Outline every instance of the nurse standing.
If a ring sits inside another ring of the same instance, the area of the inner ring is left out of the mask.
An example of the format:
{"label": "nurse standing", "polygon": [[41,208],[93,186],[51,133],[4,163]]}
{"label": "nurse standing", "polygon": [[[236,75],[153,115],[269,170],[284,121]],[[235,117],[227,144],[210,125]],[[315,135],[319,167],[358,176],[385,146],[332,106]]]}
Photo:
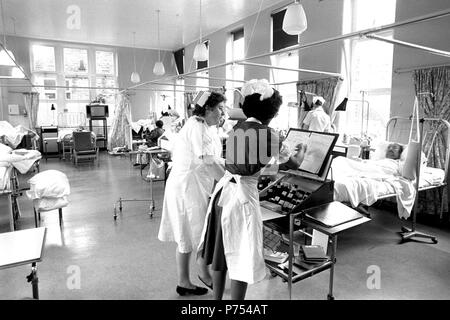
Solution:
{"label": "nurse standing", "polygon": [[258,178],[262,170],[270,166],[275,167],[275,174],[278,167],[277,162],[284,169],[299,169],[305,150],[304,146],[299,146],[294,155],[284,154],[284,160],[281,159],[278,135],[271,130],[268,125],[278,112],[283,99],[277,91],[270,87],[267,81],[261,80],[254,80],[244,85],[242,91],[245,98],[242,108],[248,119],[236,125],[230,133],[227,140],[226,153],[225,174],[216,186],[208,208],[208,213],[198,251],[198,258],[204,259],[213,271],[213,290],[215,299],[222,299],[227,271],[231,280],[231,298],[240,300],[245,298],[248,283],[253,284],[265,278],[266,270],[263,253],[263,227],[257,186]]}
{"label": "nurse standing", "polygon": [[[189,118],[177,136],[172,155],[173,166],[167,181],[164,196],[162,216],[158,237],[160,241],[175,241],[177,245],[176,255],[178,279],[177,293],[181,295],[202,295],[207,293],[208,289],[196,286],[190,280],[189,264],[191,252],[196,248],[199,242],[207,209],[209,197],[213,189],[215,179],[219,180],[223,171],[218,163],[202,160],[205,158],[220,159],[222,151],[222,145],[218,132],[218,124],[222,121],[225,97],[219,93],[211,93],[205,92],[196,105],[193,116]],[[208,285],[212,282],[210,273],[204,261],[200,258],[199,262],[200,272],[199,277],[201,281]]]}

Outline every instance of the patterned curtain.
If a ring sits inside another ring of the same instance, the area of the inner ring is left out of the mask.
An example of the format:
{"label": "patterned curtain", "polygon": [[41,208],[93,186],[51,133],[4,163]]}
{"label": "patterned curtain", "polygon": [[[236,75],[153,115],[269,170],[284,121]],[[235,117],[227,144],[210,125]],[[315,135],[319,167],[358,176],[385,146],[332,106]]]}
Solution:
{"label": "patterned curtain", "polygon": [[112,124],[111,131],[109,139],[109,144],[108,149],[111,150],[116,147],[122,147],[127,146],[131,151],[132,147],[131,122],[130,98],[127,93],[122,93],[119,98],[119,101],[114,114],[114,118]]}
{"label": "patterned curtain", "polygon": [[[326,101],[323,107],[326,113],[331,116],[334,110],[336,95],[338,85],[343,81],[338,77],[333,77],[329,78],[319,79],[314,80],[300,81],[297,84],[297,91],[302,91],[313,93],[323,97]],[[297,123],[299,128],[300,127],[307,112],[303,110],[300,110]]]}
{"label": "patterned curtain", "polygon": [[[415,91],[419,101],[419,109],[425,117],[434,118],[441,118],[450,121],[450,67],[442,67],[414,70],[413,76]],[[426,130],[430,133],[424,136],[423,150],[427,156],[429,153],[428,165],[432,167],[444,169],[445,165],[445,153],[449,142],[445,140],[447,132],[443,126],[440,126],[436,123],[430,130]],[[440,208],[441,196],[438,190],[434,189],[421,193],[419,197],[419,209],[430,214],[437,214]],[[447,189],[443,191],[444,202],[444,211],[448,213],[448,200]],[[435,136],[433,146],[432,144],[433,136]]]}
{"label": "patterned curtain", "polygon": [[28,115],[29,121],[29,129],[31,130],[35,130],[37,126],[38,113],[39,109],[39,93],[37,92],[30,92],[28,93],[23,93],[24,97],[24,102],[26,110]]}

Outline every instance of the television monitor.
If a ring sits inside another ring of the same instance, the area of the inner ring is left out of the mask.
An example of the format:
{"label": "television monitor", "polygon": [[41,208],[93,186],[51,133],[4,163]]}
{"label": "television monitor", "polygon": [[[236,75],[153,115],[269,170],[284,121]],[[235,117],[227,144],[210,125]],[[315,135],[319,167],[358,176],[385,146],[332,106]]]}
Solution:
{"label": "television monitor", "polygon": [[109,116],[108,105],[87,105],[86,108],[86,112],[87,118],[105,118]]}

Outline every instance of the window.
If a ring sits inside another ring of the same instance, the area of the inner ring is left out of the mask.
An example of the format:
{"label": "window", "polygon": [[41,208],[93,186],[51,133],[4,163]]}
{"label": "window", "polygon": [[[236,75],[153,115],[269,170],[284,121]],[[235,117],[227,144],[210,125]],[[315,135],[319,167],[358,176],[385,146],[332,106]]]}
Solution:
{"label": "window", "polygon": [[82,100],[89,101],[90,97],[89,93],[89,89],[82,88],[77,88],[79,87],[89,87],[89,78],[85,77],[66,77],[65,80],[65,86],[70,88],[66,88],[65,99],[68,100]]}
{"label": "window", "polygon": [[86,49],[68,48],[64,48],[64,56],[63,54],[64,62],[64,73],[69,74],[84,74],[88,73],[88,53]]}
{"label": "window", "polygon": [[[390,116],[390,105],[393,57],[393,45],[375,40],[365,39],[354,39],[349,42],[350,52],[350,69],[351,77],[349,102],[344,117],[345,117],[343,133],[357,136],[366,134],[374,138],[384,138],[386,124]],[[395,22],[396,0],[363,1],[348,0],[351,7],[351,13],[353,23],[351,31],[357,31]],[[392,32],[387,32],[382,36],[392,37]]]}
{"label": "window", "polygon": [[[244,33],[244,29],[240,29],[230,33],[230,37],[227,44],[226,61],[232,61],[237,60],[245,58],[245,48]],[[232,88],[238,88],[242,86],[242,82],[245,78],[244,77],[244,65],[234,64],[236,65],[228,65],[226,68],[226,79],[241,80],[236,82],[231,81],[227,81],[226,85],[230,90],[226,91],[227,100],[229,105],[233,105],[234,94]]]}
{"label": "window", "polygon": [[115,70],[114,68],[115,64],[114,57],[114,53],[109,51],[96,51],[96,59],[95,57],[96,65],[96,74],[113,75],[115,74]]}
{"label": "window", "polygon": [[[82,119],[86,111],[86,105],[100,94],[104,95],[111,115],[107,120],[110,124],[115,107],[117,90],[113,89],[100,89],[117,87],[117,78],[116,55],[114,51],[90,47],[69,48],[58,43],[50,45],[32,44],[30,48],[32,61],[32,82],[38,86],[40,94],[40,105],[38,117],[38,125],[67,125],[68,121],[58,124],[58,119],[64,119],[65,113],[78,113],[78,119]],[[57,110],[50,111],[52,103]],[[72,120],[71,125],[75,126]],[[84,125],[83,122],[77,125]],[[99,89],[92,87],[100,87]]]}
{"label": "window", "polygon": [[276,51],[282,49],[292,46],[297,45],[299,37],[296,35],[290,35],[284,32],[282,28],[283,21],[286,9],[272,14],[272,51]]}
{"label": "window", "polygon": [[178,50],[173,53],[174,55],[174,59],[175,61],[178,74],[183,74],[184,72],[184,57],[185,52],[184,49],[185,48]]}
{"label": "window", "polygon": [[33,83],[39,87],[37,87],[39,94],[40,92],[40,100],[56,100],[57,98],[57,89],[55,88],[57,81],[56,75],[35,75],[33,78]]}
{"label": "window", "polygon": [[[296,81],[298,81],[298,73],[294,71],[271,69],[271,77],[272,83],[289,82],[294,82],[281,85],[276,85],[275,88],[279,91],[283,101],[279,111],[278,116],[273,119],[270,126],[276,129],[282,130],[286,130],[292,127],[297,127],[298,114],[297,95],[297,90]],[[299,68],[299,56],[297,52],[292,52],[290,53],[285,53],[274,56],[271,57],[272,65],[289,68]]]}
{"label": "window", "polygon": [[51,46],[33,45],[32,48],[32,68],[33,72],[56,72],[55,54],[55,48]]}

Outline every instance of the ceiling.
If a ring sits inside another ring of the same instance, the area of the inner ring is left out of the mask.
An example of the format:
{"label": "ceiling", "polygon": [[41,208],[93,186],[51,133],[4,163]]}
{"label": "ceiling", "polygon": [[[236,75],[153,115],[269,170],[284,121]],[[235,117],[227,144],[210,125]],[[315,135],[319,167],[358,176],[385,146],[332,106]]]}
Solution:
{"label": "ceiling", "polygon": [[[6,34],[35,38],[119,46],[133,46],[133,32],[136,32],[136,47],[172,50],[178,49],[198,39],[199,33],[200,0],[48,0],[3,0]],[[206,35],[211,33],[258,12],[262,1],[262,10],[285,0],[202,0],[202,34]],[[160,9],[160,46],[158,46],[157,13]],[[76,18],[78,9],[79,10],[79,25]]]}

